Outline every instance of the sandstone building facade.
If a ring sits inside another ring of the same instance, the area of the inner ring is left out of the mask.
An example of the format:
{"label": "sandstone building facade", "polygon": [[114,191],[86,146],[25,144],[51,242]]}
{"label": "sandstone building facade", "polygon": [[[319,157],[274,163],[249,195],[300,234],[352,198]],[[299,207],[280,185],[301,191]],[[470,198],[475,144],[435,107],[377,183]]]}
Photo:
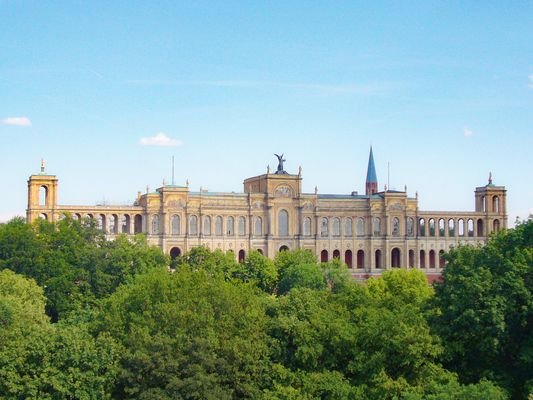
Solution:
{"label": "sandstone building facade", "polygon": [[488,184],[475,189],[475,211],[454,212],[442,211],[423,211],[418,209],[418,195],[410,198],[405,191],[387,190],[379,191],[373,157],[371,148],[368,165],[365,194],[340,194],[301,193],[302,181],[301,168],[298,174],[289,174],[283,168],[283,155],[278,157],[279,163],[277,171],[245,179],[243,193],[213,193],[205,191],[193,192],[186,186],[164,185],[153,192],[138,195],[134,204],[117,206],[100,205],[92,206],[58,205],[58,177],[45,173],[43,165],[39,174],[31,175],[28,181],[28,200],[27,217],[28,223],[40,217],[54,222],[67,213],[78,219],[93,218],[109,237],[119,234],[145,234],[149,243],[161,247],[165,253],[175,257],[196,246],[232,251],[240,261],[254,248],[272,258],[280,251],[287,249],[310,249],[322,262],[337,257],[345,263],[355,277],[363,279],[373,275],[378,275],[385,269],[397,267],[421,268],[430,279],[439,276],[444,264],[442,257],[445,251],[458,244],[484,242],[491,232],[507,227],[506,200],[506,187],[494,185],[490,177]]}

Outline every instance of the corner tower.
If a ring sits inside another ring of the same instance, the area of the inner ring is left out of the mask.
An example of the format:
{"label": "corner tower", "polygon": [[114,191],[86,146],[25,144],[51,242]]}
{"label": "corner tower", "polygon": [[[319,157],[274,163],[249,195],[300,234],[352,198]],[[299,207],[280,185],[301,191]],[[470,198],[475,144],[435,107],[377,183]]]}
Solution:
{"label": "corner tower", "polygon": [[55,213],[57,206],[57,196],[58,180],[55,175],[50,175],[45,173],[44,161],[41,161],[41,169],[39,174],[31,175],[28,180],[28,197],[27,220],[30,223],[38,218],[42,218],[52,222],[55,221]]}
{"label": "corner tower", "polygon": [[475,211],[484,215],[484,227],[478,219],[478,234],[482,232],[482,236],[487,236],[491,233],[507,227],[506,193],[506,190],[504,186],[497,186],[493,184],[492,173],[490,173],[487,185],[475,188]]}
{"label": "corner tower", "polygon": [[366,184],[366,195],[371,195],[378,192],[378,183],[376,173],[375,165],[374,163],[372,147],[370,147],[370,151],[367,171]]}

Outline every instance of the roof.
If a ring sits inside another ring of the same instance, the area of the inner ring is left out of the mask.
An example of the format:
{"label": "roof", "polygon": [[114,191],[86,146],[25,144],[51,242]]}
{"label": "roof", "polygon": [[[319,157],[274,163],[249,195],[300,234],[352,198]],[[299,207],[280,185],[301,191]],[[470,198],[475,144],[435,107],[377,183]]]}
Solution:
{"label": "roof", "polygon": [[372,147],[370,149],[369,159],[368,164],[366,181],[367,183],[372,182],[378,183],[377,182],[377,178],[374,161]]}

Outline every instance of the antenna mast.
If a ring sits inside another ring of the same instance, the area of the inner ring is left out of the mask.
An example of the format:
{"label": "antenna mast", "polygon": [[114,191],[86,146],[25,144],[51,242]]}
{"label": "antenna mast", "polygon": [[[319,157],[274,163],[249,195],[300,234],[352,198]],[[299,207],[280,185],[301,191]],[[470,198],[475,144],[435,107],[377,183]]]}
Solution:
{"label": "antenna mast", "polygon": [[387,173],[388,173],[387,186],[389,189],[390,191],[390,162],[388,162]]}
{"label": "antenna mast", "polygon": [[175,176],[174,172],[175,168],[173,167],[175,167],[174,160],[174,156],[172,156],[172,185],[176,184],[175,183]]}

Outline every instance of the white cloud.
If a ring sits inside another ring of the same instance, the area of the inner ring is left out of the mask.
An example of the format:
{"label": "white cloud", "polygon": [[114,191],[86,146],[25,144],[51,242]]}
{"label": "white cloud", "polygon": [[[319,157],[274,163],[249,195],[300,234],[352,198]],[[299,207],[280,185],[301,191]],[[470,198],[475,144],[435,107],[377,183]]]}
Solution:
{"label": "white cloud", "polygon": [[8,117],[2,120],[2,124],[16,126],[30,127],[32,124],[29,118],[25,117]]}
{"label": "white cloud", "polygon": [[463,133],[465,137],[469,137],[474,135],[474,132],[470,129],[465,127],[463,130]]}
{"label": "white cloud", "polygon": [[533,74],[532,74],[527,78],[529,78],[529,82],[528,86],[533,89]]}
{"label": "white cloud", "polygon": [[173,139],[168,136],[165,133],[161,132],[151,137],[140,138],[140,144],[146,146],[158,146],[167,147],[178,146],[183,145],[181,141],[177,139]]}

